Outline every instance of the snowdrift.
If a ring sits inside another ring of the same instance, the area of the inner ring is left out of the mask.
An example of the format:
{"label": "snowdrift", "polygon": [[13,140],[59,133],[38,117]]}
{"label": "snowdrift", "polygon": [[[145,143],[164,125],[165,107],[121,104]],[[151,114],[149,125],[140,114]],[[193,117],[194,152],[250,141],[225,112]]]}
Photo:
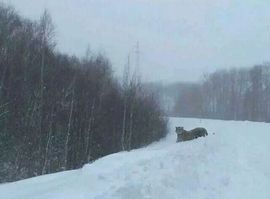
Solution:
{"label": "snowdrift", "polygon": [[[208,120],[181,118],[170,118],[170,134],[164,139],[145,148],[128,152],[122,152],[105,157],[89,165],[85,165],[82,169],[43,176],[12,183],[0,185],[0,198],[7,199],[118,199],[209,199],[217,198],[223,199],[270,199],[270,124],[263,123]],[[200,126],[205,127],[209,133],[207,137],[181,143],[176,143],[175,126],[184,126],[186,130]]]}

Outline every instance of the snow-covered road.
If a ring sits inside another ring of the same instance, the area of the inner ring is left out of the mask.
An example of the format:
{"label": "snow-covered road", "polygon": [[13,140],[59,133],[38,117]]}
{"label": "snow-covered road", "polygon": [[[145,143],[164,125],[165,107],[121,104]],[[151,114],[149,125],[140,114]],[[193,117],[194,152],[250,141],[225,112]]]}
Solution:
{"label": "snow-covered road", "polygon": [[[170,118],[170,134],[164,139],[145,148],[128,152],[117,153],[103,158],[78,170],[43,176],[9,184],[0,185],[0,198],[7,199],[125,199],[213,199],[255,199],[270,199],[270,124],[263,123],[208,120],[181,118]],[[175,126],[183,126],[187,129],[198,127],[204,127],[208,130],[209,136],[184,143],[176,143]]]}

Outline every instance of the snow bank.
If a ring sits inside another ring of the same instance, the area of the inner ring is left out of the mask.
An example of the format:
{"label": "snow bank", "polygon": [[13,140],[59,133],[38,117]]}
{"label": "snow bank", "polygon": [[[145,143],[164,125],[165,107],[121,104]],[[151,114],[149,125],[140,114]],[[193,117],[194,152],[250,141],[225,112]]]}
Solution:
{"label": "snow bank", "polygon": [[[89,165],[85,165],[82,169],[43,176],[0,186],[0,198],[7,199],[119,199],[207,199],[217,198],[222,199],[256,199],[270,199],[270,141],[270,124],[263,123],[208,120],[181,118],[170,118],[171,133],[164,139],[145,148],[128,152],[122,152],[105,157]],[[208,130],[209,136],[188,142],[182,143],[176,143],[175,126],[183,126],[188,129],[200,126]]]}

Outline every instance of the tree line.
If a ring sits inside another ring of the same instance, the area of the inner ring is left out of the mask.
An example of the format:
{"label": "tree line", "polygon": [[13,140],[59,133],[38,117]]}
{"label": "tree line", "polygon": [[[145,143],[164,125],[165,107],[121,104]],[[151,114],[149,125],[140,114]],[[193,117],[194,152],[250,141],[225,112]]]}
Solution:
{"label": "tree line", "polygon": [[270,122],[270,64],[263,64],[261,65],[257,65],[250,68],[235,68],[228,70],[220,70],[208,75],[206,75],[203,81],[199,83],[188,84],[182,84],[181,89],[177,98],[174,110],[174,114],[178,116],[189,117],[196,117],[220,119],[231,120],[245,120],[265,122]]}
{"label": "tree line", "polygon": [[19,16],[12,7],[1,4],[0,9],[0,182],[13,181],[44,174],[78,168],[103,156],[123,150],[129,150],[144,146],[163,137],[167,132],[167,122],[159,105],[153,94],[146,91],[136,77],[131,79],[127,72],[122,83],[114,78],[110,62],[105,56],[88,53],[82,58],[66,55],[55,50],[54,32],[55,30],[50,16],[46,10],[38,21],[32,21]]}

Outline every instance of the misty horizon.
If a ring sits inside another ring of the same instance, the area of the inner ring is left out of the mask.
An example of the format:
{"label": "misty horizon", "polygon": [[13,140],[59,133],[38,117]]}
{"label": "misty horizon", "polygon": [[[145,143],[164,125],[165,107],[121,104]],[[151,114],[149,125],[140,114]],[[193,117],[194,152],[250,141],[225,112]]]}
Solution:
{"label": "misty horizon", "polygon": [[67,1],[38,0],[34,1],[28,0],[4,0],[3,2],[14,7],[19,13],[28,18],[38,20],[46,8],[52,16],[56,29],[55,39],[58,43],[57,50],[72,55],[83,57],[89,44],[92,52],[105,54],[111,61],[115,75],[121,78],[124,66],[127,61],[127,55],[131,54],[131,66],[134,71],[136,59],[134,49],[137,42],[140,42],[140,72],[144,81],[151,82],[155,81],[167,83],[180,82],[197,82],[206,74],[221,69],[226,69],[234,67],[249,67],[269,61],[270,43],[270,16],[269,9],[270,3],[266,1],[257,2],[249,1],[234,2],[229,0],[223,0],[218,2],[211,0],[200,1],[196,0],[191,1],[185,0],[180,1],[170,0],[165,2],[161,0],[157,1],[122,1],[112,2],[104,0],[100,1],[71,0]]}

